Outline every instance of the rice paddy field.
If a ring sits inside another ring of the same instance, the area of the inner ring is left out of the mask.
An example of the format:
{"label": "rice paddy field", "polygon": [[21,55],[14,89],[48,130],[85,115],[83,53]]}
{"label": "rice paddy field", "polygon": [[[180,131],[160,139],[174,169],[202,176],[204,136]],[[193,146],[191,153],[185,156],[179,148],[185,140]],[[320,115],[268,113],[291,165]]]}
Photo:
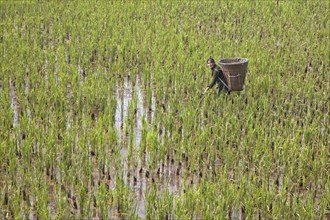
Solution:
{"label": "rice paddy field", "polygon": [[[330,86],[329,1],[168,1],[0,1],[1,28],[0,46],[0,219],[287,219],[330,219],[329,134]],[[218,95],[215,89],[211,89],[200,103],[200,95],[212,79],[205,62],[211,55],[217,62],[220,58],[241,57],[250,59],[244,91]]]}

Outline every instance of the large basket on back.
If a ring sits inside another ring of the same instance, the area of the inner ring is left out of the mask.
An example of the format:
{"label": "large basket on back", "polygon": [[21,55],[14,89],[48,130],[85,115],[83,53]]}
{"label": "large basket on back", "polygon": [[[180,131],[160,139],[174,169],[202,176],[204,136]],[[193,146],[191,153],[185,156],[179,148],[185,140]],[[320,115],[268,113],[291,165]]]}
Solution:
{"label": "large basket on back", "polygon": [[218,63],[224,74],[225,75],[229,91],[240,91],[244,89],[245,81],[246,74],[248,69],[248,59],[244,58],[227,58],[225,59],[219,59]]}

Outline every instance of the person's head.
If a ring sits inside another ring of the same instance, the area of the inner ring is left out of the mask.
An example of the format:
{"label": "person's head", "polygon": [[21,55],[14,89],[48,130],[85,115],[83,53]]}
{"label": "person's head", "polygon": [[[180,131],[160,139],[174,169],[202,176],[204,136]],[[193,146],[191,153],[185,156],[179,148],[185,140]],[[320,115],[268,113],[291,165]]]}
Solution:
{"label": "person's head", "polygon": [[215,62],[213,58],[211,56],[207,61],[207,63],[208,67],[212,69],[215,65]]}

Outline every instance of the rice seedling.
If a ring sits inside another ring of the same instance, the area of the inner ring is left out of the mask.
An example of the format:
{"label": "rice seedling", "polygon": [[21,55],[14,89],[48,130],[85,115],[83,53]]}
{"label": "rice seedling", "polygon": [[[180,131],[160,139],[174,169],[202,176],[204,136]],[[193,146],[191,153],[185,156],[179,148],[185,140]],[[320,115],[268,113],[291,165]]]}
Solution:
{"label": "rice seedling", "polygon": [[[14,2],[0,2],[1,29],[0,42],[0,161],[0,218],[58,219],[66,218],[125,219],[166,218],[173,219],[287,219],[291,218],[314,219],[325,219],[329,218],[329,112],[329,15],[329,5],[326,1],[288,2],[275,1],[261,2],[168,2],[103,2],[83,1],[78,4],[62,2]],[[250,60],[244,91],[218,95],[211,89],[200,102],[200,94],[211,78],[204,61],[211,56],[215,58],[245,57]]]}

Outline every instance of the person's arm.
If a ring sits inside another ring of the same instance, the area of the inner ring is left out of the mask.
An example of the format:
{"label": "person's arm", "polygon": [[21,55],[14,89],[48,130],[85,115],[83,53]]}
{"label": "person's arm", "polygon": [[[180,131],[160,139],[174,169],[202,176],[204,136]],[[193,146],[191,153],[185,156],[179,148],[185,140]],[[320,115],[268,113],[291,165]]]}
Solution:
{"label": "person's arm", "polygon": [[209,89],[213,87],[216,83],[218,79],[220,76],[220,72],[216,70],[213,76],[213,78],[211,82],[208,86]]}

